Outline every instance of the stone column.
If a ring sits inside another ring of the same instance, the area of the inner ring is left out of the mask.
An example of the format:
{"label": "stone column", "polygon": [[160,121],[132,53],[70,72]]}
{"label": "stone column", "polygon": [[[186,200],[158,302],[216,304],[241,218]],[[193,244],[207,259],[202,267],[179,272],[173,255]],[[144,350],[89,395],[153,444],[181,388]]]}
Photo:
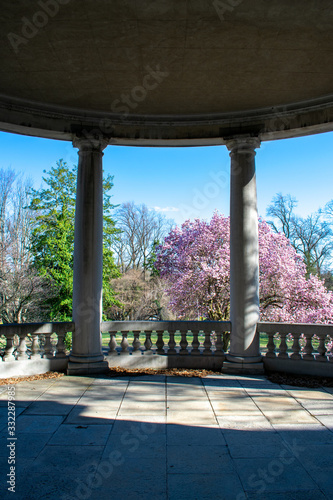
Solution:
{"label": "stone column", "polygon": [[73,321],[75,325],[73,336],[72,350],[70,355],[67,374],[86,374],[106,371],[109,365],[104,359],[101,340],[102,290],[103,244],[103,176],[102,165],[103,149],[107,146],[107,142],[82,139],[76,139],[73,143],[74,147],[79,147],[78,157],[79,155],[76,201],[74,251],[73,304]]}
{"label": "stone column", "polygon": [[256,326],[259,319],[259,274],[258,241],[258,223],[255,166],[255,149],[261,146],[259,139],[250,137],[241,137],[226,142],[226,144],[230,152],[231,162],[230,217],[230,316],[232,327],[230,342],[230,351],[227,357],[227,361],[223,366],[223,371],[247,372],[263,370],[259,348],[259,337],[256,331]]}

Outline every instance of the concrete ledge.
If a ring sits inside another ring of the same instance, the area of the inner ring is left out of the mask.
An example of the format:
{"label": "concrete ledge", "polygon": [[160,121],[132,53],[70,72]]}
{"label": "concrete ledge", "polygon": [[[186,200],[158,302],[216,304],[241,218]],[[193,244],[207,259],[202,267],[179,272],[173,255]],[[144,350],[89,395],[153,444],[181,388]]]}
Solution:
{"label": "concrete ledge", "polygon": [[86,375],[102,373],[106,373],[109,368],[107,361],[103,361],[92,363],[77,363],[69,361],[67,369],[67,375]]}
{"label": "concrete ledge", "polygon": [[68,357],[63,358],[45,359],[44,358],[36,359],[31,359],[14,361],[4,362],[0,362],[0,378],[2,379],[12,377],[37,375],[45,373],[49,371],[66,371],[68,363]]}
{"label": "concrete ledge", "polygon": [[250,363],[242,362],[236,362],[224,361],[222,369],[222,373],[235,374],[264,374],[264,364],[261,362]]}
{"label": "concrete ledge", "polygon": [[269,358],[263,357],[263,360],[265,371],[271,371],[282,372],[300,375],[319,376],[329,377],[333,377],[333,362],[328,361],[324,362],[311,360],[295,360],[291,359]]}
{"label": "concrete ledge", "polygon": [[221,371],[222,365],[224,360],[224,356],[208,356],[200,355],[196,356],[184,355],[160,355],[151,353],[153,354],[136,355],[118,354],[105,356],[110,368],[114,367],[133,368],[153,368],[157,369],[176,368],[199,369],[204,369],[216,371]]}

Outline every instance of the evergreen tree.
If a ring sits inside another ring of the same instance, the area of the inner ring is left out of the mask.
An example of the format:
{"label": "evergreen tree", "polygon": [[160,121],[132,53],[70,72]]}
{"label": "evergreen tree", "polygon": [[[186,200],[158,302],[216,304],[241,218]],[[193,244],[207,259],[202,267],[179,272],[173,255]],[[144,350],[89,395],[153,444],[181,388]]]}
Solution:
{"label": "evergreen tree", "polygon": [[[47,175],[43,179],[47,187],[43,187],[38,190],[32,189],[32,200],[29,208],[37,212],[32,233],[32,250],[34,258],[34,266],[40,275],[48,279],[52,285],[56,287],[57,293],[48,299],[50,310],[50,320],[55,321],[71,320],[72,314],[73,268],[74,238],[75,207],[77,166],[71,168],[61,158],[49,172],[44,171]],[[113,185],[113,176],[107,176],[103,183],[104,229],[103,268],[103,290],[104,294],[103,307],[105,302],[108,308],[113,301],[113,293],[109,286],[109,277],[116,277],[119,273],[114,263],[110,246],[112,238],[116,230],[110,214],[113,207],[109,192]]]}

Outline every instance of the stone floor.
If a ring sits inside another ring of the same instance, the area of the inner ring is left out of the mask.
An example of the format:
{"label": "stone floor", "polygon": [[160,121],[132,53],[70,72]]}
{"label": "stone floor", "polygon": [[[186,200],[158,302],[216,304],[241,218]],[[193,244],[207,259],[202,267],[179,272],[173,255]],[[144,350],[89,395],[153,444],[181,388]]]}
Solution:
{"label": "stone floor", "polygon": [[[262,376],[236,376],[220,375],[201,379],[159,376],[104,378],[70,377],[21,383],[15,386],[16,410],[16,441],[9,439],[7,425],[7,386],[0,386],[0,450],[1,498],[71,500],[75,499],[152,500],[254,499],[287,500],[333,499],[333,389],[309,389],[275,385]],[[9,444],[15,442],[16,465],[16,493],[7,492]]]}

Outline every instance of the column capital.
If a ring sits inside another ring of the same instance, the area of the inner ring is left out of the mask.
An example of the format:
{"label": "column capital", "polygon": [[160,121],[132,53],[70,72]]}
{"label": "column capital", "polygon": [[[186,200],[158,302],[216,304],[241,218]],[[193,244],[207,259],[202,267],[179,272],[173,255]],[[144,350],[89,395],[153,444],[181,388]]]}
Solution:
{"label": "column capital", "polygon": [[78,148],[79,152],[94,152],[92,151],[102,152],[109,144],[109,139],[102,137],[79,137],[75,136],[72,142],[74,148]]}
{"label": "column capital", "polygon": [[255,155],[255,149],[259,148],[261,143],[260,139],[258,137],[244,136],[237,136],[232,138],[225,141],[227,147],[230,152],[230,156],[235,153],[246,154],[251,154]]}

